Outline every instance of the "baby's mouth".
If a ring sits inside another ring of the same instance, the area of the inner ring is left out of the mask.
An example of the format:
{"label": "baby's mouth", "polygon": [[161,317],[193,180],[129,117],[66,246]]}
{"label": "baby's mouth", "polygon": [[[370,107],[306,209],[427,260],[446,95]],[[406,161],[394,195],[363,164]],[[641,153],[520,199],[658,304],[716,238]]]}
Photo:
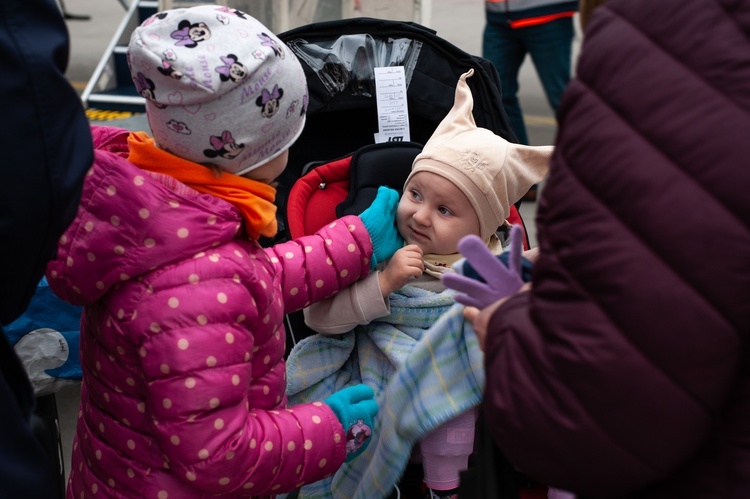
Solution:
{"label": "baby's mouth", "polygon": [[420,239],[429,240],[429,237],[425,234],[410,227],[410,230],[412,234],[413,235],[417,238]]}

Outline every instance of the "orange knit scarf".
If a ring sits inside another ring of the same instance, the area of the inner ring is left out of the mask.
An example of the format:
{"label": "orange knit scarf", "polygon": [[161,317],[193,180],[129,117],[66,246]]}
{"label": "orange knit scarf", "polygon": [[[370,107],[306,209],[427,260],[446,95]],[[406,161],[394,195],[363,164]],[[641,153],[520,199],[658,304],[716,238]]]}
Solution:
{"label": "orange knit scarf", "polygon": [[219,176],[209,168],[173,155],[156,147],[153,139],[144,132],[132,132],[128,137],[129,156],[128,160],[142,169],[169,176],[200,192],[216,196],[234,205],[243,215],[245,222],[245,228],[251,238],[257,240],[260,236],[273,237],[277,231],[276,208],[274,204],[276,189],[267,184],[229,173],[224,172]]}

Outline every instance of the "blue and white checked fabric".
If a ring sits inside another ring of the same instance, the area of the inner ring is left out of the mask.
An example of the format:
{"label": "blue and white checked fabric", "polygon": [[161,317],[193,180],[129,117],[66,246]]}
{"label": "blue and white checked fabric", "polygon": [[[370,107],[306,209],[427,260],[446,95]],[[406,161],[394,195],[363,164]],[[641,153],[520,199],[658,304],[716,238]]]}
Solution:
{"label": "blue and white checked fabric", "polygon": [[[380,409],[371,441],[367,450],[351,463],[345,463],[333,477],[301,488],[300,498],[334,498],[338,499],[387,497],[405,470],[413,445],[433,429],[463,412],[479,404],[484,386],[483,356],[474,332],[462,316],[463,306],[453,304],[452,298],[431,292],[435,312],[440,311],[431,325],[426,329],[416,327],[421,324],[414,316],[426,317],[425,308],[415,307],[419,313],[405,317],[409,307],[403,307],[409,300],[414,304],[424,304],[428,292],[418,290],[395,304],[392,299],[392,314],[388,318],[338,337],[312,336],[300,342],[290,355],[288,365],[288,392],[291,404],[322,399],[335,391],[351,384],[366,382],[376,391]],[[394,313],[409,327],[396,328]]]}

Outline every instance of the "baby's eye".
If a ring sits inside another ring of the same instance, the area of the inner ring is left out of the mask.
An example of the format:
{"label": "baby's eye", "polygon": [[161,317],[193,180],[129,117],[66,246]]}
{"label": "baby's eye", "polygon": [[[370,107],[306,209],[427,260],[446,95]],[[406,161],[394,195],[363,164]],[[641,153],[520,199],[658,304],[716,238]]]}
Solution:
{"label": "baby's eye", "polygon": [[438,212],[442,215],[447,216],[451,216],[452,214],[451,210],[444,206],[440,206],[438,209]]}
{"label": "baby's eye", "polygon": [[411,190],[410,193],[411,198],[415,200],[420,200],[421,198],[420,194],[415,190]]}

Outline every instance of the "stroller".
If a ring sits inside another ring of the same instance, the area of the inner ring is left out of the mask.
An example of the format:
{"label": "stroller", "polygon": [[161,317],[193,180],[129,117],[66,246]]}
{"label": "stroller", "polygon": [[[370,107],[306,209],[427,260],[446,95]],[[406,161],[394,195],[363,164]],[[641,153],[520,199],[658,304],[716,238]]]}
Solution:
{"label": "stroller", "polygon": [[[486,128],[512,142],[517,141],[503,107],[499,78],[495,68],[489,61],[465,52],[441,38],[432,30],[415,23],[366,18],[355,18],[317,23],[293,29],[278,35],[300,59],[308,81],[307,122],[301,136],[290,149],[289,162],[277,185],[278,233],[275,239],[263,242],[269,245],[311,233],[338,217],[348,214],[359,214],[372,202],[380,185],[386,185],[400,192],[410,171],[413,160],[453,105],[456,84],[461,74],[473,67],[476,73],[468,81],[474,101],[474,116],[477,126]],[[375,84],[375,68],[403,66],[407,89],[409,140],[374,143],[374,133],[378,131],[379,118]],[[299,313],[287,317],[287,354],[297,341],[311,334]],[[524,225],[518,210],[513,206],[509,222]]]}
{"label": "stroller", "polygon": [[[278,35],[300,59],[308,80],[307,122],[301,137],[291,146],[288,167],[278,180],[277,197],[279,234],[268,245],[310,234],[342,215],[360,213],[372,203],[379,186],[386,185],[400,192],[410,171],[413,160],[453,105],[456,84],[461,74],[473,67],[476,73],[468,81],[475,104],[473,113],[476,123],[513,142],[517,141],[503,108],[499,79],[495,68],[486,60],[466,53],[437,36],[434,31],[414,23],[365,18],[358,18],[318,23],[297,28]],[[376,143],[373,136],[378,130],[379,117],[375,81],[375,68],[403,66],[407,89],[409,139]],[[409,466],[392,496],[403,498],[421,497],[421,465]],[[297,342],[314,333],[305,325],[301,312],[287,316],[287,356]],[[512,207],[509,222],[524,225],[516,206]],[[528,248],[528,237],[523,244]]]}

